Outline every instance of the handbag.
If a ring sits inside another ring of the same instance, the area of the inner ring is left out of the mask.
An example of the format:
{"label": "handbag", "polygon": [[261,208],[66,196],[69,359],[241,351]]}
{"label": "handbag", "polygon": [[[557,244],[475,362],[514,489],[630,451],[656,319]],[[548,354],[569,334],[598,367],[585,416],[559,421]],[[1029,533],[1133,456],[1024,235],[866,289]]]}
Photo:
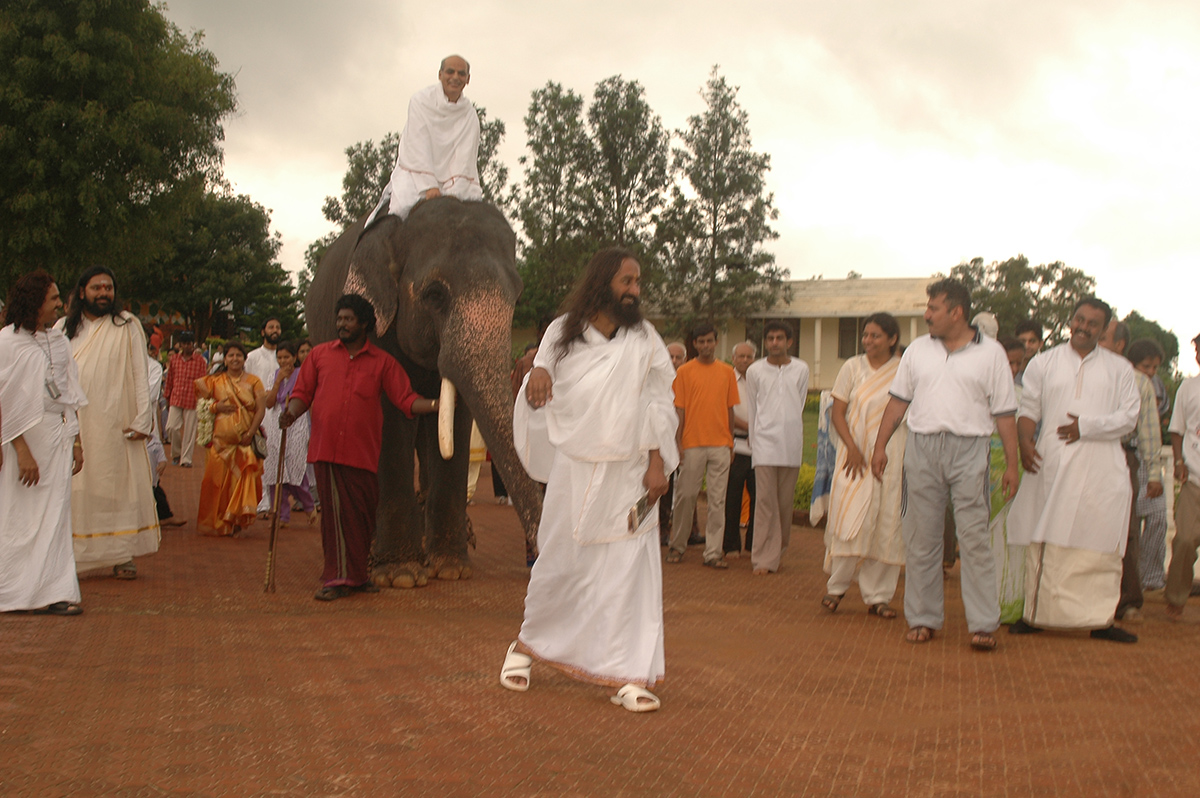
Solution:
{"label": "handbag", "polygon": [[199,398],[196,405],[197,429],[197,443],[203,447],[209,446],[212,440],[215,418],[213,408],[216,400],[212,398]]}
{"label": "handbag", "polygon": [[268,449],[267,439],[260,425],[253,438],[251,446],[255,455],[259,459],[264,459],[267,457]]}

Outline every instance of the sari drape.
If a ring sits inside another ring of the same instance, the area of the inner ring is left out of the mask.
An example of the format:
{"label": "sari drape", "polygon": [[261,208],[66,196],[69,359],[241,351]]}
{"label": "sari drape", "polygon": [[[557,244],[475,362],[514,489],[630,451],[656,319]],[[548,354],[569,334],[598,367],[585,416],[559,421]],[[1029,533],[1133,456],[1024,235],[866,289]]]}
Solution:
{"label": "sari drape", "polygon": [[233,400],[234,411],[217,413],[214,420],[213,433],[199,500],[198,527],[203,534],[225,536],[233,534],[235,526],[244,527],[253,522],[262,493],[262,466],[251,445],[241,445],[240,440],[249,431],[256,412],[255,395],[263,383],[255,376],[244,372],[241,381],[235,381],[226,373],[204,377],[214,401]]}
{"label": "sari drape", "polygon": [[852,479],[844,472],[848,448],[837,440],[837,457],[830,494],[829,515],[825,538],[826,546],[825,571],[829,572],[832,557],[863,557],[894,565],[904,564],[904,550],[901,532],[901,493],[902,469],[897,466],[903,462],[906,434],[903,428],[896,430],[886,449],[890,464],[881,483],[870,474],[869,465],[884,410],[890,398],[888,391],[899,364],[899,357],[893,357],[878,369],[872,369],[864,354],[844,364],[834,389],[834,397],[847,402],[847,424],[856,444],[868,462],[868,469],[860,478]]}

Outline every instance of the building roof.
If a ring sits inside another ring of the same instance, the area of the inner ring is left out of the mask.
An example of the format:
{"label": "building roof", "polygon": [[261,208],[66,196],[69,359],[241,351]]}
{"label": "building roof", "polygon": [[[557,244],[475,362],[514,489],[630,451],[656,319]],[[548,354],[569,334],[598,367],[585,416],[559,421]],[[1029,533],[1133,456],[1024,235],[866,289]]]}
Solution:
{"label": "building roof", "polygon": [[922,315],[927,304],[926,287],[936,278],[932,277],[913,278],[871,278],[794,280],[789,282],[793,299],[788,304],[781,299],[770,309],[751,315],[760,318],[799,318],[862,317],[877,312],[886,312],[896,316]]}

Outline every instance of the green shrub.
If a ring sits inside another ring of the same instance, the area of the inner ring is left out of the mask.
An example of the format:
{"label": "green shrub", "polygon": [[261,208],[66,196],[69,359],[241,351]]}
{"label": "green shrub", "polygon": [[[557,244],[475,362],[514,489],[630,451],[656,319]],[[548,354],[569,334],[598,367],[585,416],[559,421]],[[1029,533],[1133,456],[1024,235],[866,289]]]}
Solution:
{"label": "green shrub", "polygon": [[805,464],[800,467],[798,478],[794,492],[794,509],[808,510],[810,506],[813,487],[815,476],[815,467],[809,464]]}

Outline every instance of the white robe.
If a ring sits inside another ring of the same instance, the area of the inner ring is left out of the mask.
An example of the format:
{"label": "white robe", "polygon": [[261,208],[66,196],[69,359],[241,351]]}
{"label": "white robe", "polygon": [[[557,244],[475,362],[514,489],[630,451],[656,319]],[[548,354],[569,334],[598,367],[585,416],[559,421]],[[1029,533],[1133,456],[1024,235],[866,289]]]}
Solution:
{"label": "white robe", "polygon": [[[150,398],[144,333],[136,317],[124,311],[120,325],[107,315],[93,322],[83,317],[70,343],[88,405],[79,412],[80,433],[85,453],[85,468],[72,479],[72,521],[76,567],[79,572],[110,567],[159,550],[160,530],[152,486],[150,461],[144,441],[127,439],[122,432],[127,428],[148,435],[152,434],[154,406]],[[56,328],[61,328],[65,320],[60,320]]]}
{"label": "white robe", "polygon": [[[1036,447],[1042,459],[1038,474],[1025,473],[1007,518],[1008,544],[1031,545],[1027,554],[1025,619],[1034,625],[1055,628],[1102,628],[1110,624],[1120,593],[1121,559],[1125,549],[1132,496],[1128,467],[1119,439],[1135,428],[1141,401],[1129,361],[1098,346],[1082,360],[1068,342],[1036,356],[1024,372],[1020,416],[1042,424]],[[1078,417],[1080,439],[1070,445],[1058,437],[1057,427],[1070,423],[1069,414]]]}
{"label": "white robe", "polygon": [[[0,441],[4,457],[0,477],[0,611],[38,609],[60,601],[80,602],[71,537],[71,478],[74,438],[78,431],[76,410],[88,403],[78,382],[78,373],[66,339],[58,330],[33,334],[8,324],[0,332],[0,408],[3,414]],[[11,441],[22,436],[38,466],[39,480],[35,486],[21,485],[16,451]],[[52,399],[44,384],[52,378],[61,396]]]}
{"label": "white robe", "polygon": [[[521,390],[514,409],[514,434],[518,451],[529,473],[549,475],[538,535],[539,556],[532,570],[519,640],[533,655],[584,681],[615,686],[633,683],[650,687],[664,676],[661,557],[659,553],[657,512],[650,511],[637,529],[629,530],[629,512],[645,492],[643,482],[651,450],[658,449],[668,474],[679,465],[675,439],[677,422],[671,385],[675,375],[662,339],[648,322],[635,329],[621,328],[611,341],[589,324],[582,342],[576,341],[561,360],[555,359],[563,321],[561,317],[549,326],[534,365],[548,370],[553,382],[553,399],[540,411],[530,408]],[[551,455],[551,465],[537,461],[538,452]],[[540,444],[530,439],[540,428],[544,439]]]}
{"label": "white robe", "polygon": [[389,213],[404,219],[415,204],[432,188],[438,188],[442,195],[456,197],[462,200],[481,200],[483,196],[479,181],[477,160],[480,137],[480,125],[474,105],[464,95],[452,104],[446,97],[439,82],[419,91],[410,100],[407,120],[402,135],[396,164],[380,204],[368,220],[368,225],[386,204]]}

